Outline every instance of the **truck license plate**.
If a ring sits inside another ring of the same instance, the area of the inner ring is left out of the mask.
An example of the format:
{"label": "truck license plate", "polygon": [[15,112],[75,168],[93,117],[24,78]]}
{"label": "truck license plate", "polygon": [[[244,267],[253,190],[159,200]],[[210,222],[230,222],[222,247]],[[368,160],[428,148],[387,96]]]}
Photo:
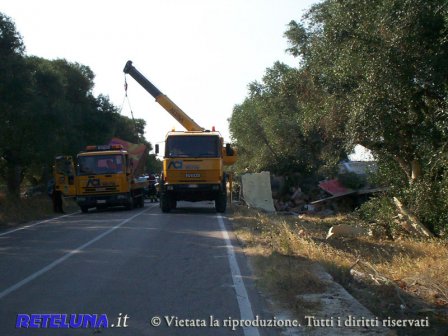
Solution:
{"label": "truck license plate", "polygon": [[106,200],[97,200],[97,204],[105,204],[106,202]]}

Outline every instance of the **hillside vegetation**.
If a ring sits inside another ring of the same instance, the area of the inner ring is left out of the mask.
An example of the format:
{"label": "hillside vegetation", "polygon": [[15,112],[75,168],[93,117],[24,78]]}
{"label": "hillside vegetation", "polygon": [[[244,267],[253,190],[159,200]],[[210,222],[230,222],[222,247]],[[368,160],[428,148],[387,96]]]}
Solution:
{"label": "hillside vegetation", "polygon": [[0,184],[6,184],[7,197],[17,198],[25,185],[34,185],[45,184],[50,177],[52,163],[56,155],[73,155],[91,144],[105,144],[114,136],[119,137],[131,142],[139,143],[146,142],[143,136],[145,121],[140,119],[133,120],[119,114],[119,109],[110,102],[108,97],[104,95],[94,96],[92,91],[94,86],[94,74],[88,66],[67,61],[63,59],[52,60],[26,55],[23,40],[12,19],[0,12],[0,123],[1,127],[0,138]]}
{"label": "hillside vegetation", "polygon": [[371,150],[380,169],[372,179],[377,185],[388,187],[389,191],[364,211],[369,220],[376,220],[381,216],[386,225],[393,225],[393,219],[383,216],[393,208],[392,197],[396,197],[433,233],[442,236],[447,234],[448,220],[448,7],[445,0],[426,1],[422,0],[337,1],[326,0],[312,6],[300,20],[290,22],[285,35],[290,45],[288,52],[297,57],[297,68],[277,63],[268,69],[261,82],[250,83],[248,97],[235,107],[230,122],[231,134],[239,149],[240,157],[237,172],[256,172],[267,170],[280,175],[300,174],[303,180],[318,180],[332,176],[337,163],[346,158],[357,143]]}

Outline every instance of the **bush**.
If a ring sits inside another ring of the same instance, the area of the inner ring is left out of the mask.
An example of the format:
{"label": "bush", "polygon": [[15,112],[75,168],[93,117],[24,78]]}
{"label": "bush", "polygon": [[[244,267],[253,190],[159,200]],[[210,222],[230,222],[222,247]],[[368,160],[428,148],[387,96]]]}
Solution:
{"label": "bush", "polygon": [[362,204],[356,211],[355,214],[361,219],[367,222],[373,222],[383,227],[385,230],[389,238],[392,238],[395,234],[398,228],[395,222],[394,218],[396,215],[396,208],[391,199],[391,198],[385,195],[384,195],[370,199],[368,202]]}
{"label": "bush", "polygon": [[9,197],[3,195],[0,199],[0,226],[9,226],[41,218],[44,218],[52,214],[52,206],[51,199],[46,195],[41,195],[25,199]]}
{"label": "bush", "polygon": [[410,186],[401,192],[404,201],[406,205],[411,211],[429,230],[438,235],[444,236],[447,234],[448,224],[448,179],[444,178],[438,181],[431,180],[428,176],[424,176],[421,180],[415,182]]}
{"label": "bush", "polygon": [[410,184],[404,176],[400,169],[392,162],[386,162],[382,161],[377,173],[371,177],[372,181],[388,187],[387,193],[381,197],[375,198],[362,205],[358,212],[359,217],[367,221],[373,221],[390,228],[393,233],[397,227],[392,218],[398,213],[392,201],[393,196],[397,197],[420,221],[426,227],[435,234],[441,236],[447,236],[448,232],[448,172],[445,171],[445,164],[439,164],[437,169],[428,169],[420,179]]}

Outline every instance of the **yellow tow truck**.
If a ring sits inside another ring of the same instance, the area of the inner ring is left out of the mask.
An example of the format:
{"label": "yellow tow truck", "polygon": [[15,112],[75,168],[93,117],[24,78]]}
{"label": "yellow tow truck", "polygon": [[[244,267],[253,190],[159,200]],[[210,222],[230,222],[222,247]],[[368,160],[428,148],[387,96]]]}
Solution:
{"label": "yellow tow truck", "polygon": [[[224,171],[224,166],[234,164],[237,157],[235,149],[228,144],[224,145],[223,139],[219,132],[213,130],[206,130],[200,126],[158,89],[128,61],[125,66],[123,71],[132,77],[149,93],[153,96],[158,103],[184,127],[187,131],[176,131],[168,132],[165,141],[165,150],[163,164],[163,170],[160,183],[160,206],[163,212],[168,212],[176,207],[177,201],[202,201],[206,200],[215,201],[216,212],[225,212],[227,203],[227,185],[228,176]],[[156,144],[156,154],[160,147]]]}
{"label": "yellow tow truck", "polygon": [[128,209],[144,206],[144,189],[149,183],[138,178],[142,171],[142,163],[147,152],[145,144],[137,155],[131,155],[122,144],[108,144],[110,145],[87,146],[85,151],[78,153],[76,159],[76,168],[73,158],[69,156],[58,156],[55,160],[54,171],[55,189],[67,197],[74,197],[82,212],[86,213],[90,208],[95,207],[101,209],[111,206],[124,206]]}

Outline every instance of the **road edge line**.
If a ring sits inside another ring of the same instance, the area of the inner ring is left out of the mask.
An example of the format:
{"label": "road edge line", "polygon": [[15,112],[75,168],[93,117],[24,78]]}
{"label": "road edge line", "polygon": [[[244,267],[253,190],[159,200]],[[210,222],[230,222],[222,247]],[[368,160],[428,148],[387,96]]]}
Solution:
{"label": "road edge line", "polygon": [[1,233],[0,232],[0,237],[18,231],[27,229],[41,224],[45,223],[62,218],[67,217],[80,213],[80,211],[78,211],[60,216],[54,217],[31,224],[19,227],[19,228],[12,229],[8,231]]}
{"label": "road edge line", "polygon": [[[244,283],[238,263],[236,257],[235,252],[228,233],[225,227],[224,221],[222,215],[217,215],[217,217],[224,240],[225,240],[227,251],[227,255],[231,272],[233,282],[236,294],[238,305],[240,312],[240,316],[242,320],[255,321],[254,315],[247,291]],[[260,336],[258,328],[254,327],[247,327],[243,326],[243,331],[245,336]]]}

